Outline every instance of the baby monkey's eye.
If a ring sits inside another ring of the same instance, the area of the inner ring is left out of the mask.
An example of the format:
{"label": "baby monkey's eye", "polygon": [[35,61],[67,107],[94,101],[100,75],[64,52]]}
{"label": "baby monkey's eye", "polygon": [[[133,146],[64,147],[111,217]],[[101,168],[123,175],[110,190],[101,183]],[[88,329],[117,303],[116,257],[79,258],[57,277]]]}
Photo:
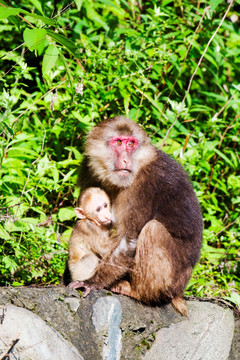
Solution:
{"label": "baby monkey's eye", "polygon": [[96,211],[99,212],[101,211],[101,207],[97,207]]}
{"label": "baby monkey's eye", "polygon": [[103,207],[104,205],[104,208],[106,208],[108,207],[107,203],[104,203]]}

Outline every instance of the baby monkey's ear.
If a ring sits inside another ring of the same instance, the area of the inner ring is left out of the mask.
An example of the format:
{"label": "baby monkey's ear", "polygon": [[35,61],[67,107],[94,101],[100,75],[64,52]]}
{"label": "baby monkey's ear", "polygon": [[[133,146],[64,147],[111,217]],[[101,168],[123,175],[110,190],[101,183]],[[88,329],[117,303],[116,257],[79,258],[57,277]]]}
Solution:
{"label": "baby monkey's ear", "polygon": [[86,217],[82,208],[74,208],[74,210],[76,214],[79,219],[86,219]]}

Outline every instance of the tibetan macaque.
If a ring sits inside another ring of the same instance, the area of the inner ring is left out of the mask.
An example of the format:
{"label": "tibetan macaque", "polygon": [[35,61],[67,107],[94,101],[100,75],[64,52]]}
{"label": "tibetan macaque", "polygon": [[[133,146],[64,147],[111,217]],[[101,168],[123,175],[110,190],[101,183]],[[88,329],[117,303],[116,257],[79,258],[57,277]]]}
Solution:
{"label": "tibetan macaque", "polygon": [[94,275],[97,266],[101,258],[110,249],[109,230],[109,226],[111,222],[111,211],[109,198],[105,192],[99,188],[93,187],[85,190],[79,197],[79,207],[74,209],[76,214],[79,219],[75,225],[69,241],[69,253],[68,266],[72,282],[68,285],[73,288],[77,288],[80,280],[81,281],[88,279]]}
{"label": "tibetan macaque", "polygon": [[120,116],[99,123],[89,134],[86,141],[86,157],[79,175],[79,186],[100,186],[109,194],[112,204],[112,208],[116,231],[112,236],[113,246],[98,265],[94,275],[88,280],[79,283],[78,287],[84,289],[86,296],[91,290],[106,288],[118,293],[127,295],[148,304],[157,304],[170,302],[182,314],[187,315],[187,309],[182,294],[192,273],[193,268],[199,258],[202,239],[202,218],[199,205],[191,184],[185,172],[179,164],[165,153],[153,146],[143,129],[139,125],[124,117]]}

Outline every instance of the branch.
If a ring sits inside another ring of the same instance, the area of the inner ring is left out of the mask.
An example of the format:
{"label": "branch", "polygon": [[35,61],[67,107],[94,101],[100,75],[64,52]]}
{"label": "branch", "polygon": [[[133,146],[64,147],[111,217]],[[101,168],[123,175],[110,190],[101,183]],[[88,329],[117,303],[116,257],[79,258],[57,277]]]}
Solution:
{"label": "branch", "polygon": [[10,358],[10,356],[9,356],[12,351],[14,347],[20,339],[17,336],[17,338],[13,340],[11,344],[10,344],[8,348],[5,352],[6,353],[2,354],[0,360],[6,360]]}

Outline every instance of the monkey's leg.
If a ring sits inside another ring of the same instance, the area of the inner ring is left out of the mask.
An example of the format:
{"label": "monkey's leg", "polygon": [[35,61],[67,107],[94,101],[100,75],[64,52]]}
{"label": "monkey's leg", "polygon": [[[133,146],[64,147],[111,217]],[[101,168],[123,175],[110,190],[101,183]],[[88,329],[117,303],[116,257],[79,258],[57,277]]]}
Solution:
{"label": "monkey's leg", "polygon": [[[87,254],[81,259],[74,263],[72,262],[69,263],[69,268],[71,275],[72,282],[67,286],[74,289],[76,289],[84,288],[84,283],[83,281],[90,278],[94,273],[98,264],[99,260],[96,255],[92,254]],[[92,288],[89,288],[84,290],[83,297],[85,297],[90,293],[91,289]]]}
{"label": "monkey's leg", "polygon": [[[75,262],[71,261],[69,261],[69,269],[71,276],[72,283],[68,285],[71,286],[69,287],[78,288],[76,286],[78,281],[80,282],[90,278],[94,275],[96,269],[99,261],[98,257],[94,254],[89,253],[82,257],[82,258]],[[75,284],[73,286],[73,283],[77,283]]]}
{"label": "monkey's leg", "polygon": [[106,288],[111,289],[112,285],[117,283],[117,279],[120,279],[132,269],[134,260],[133,259],[133,251],[135,254],[136,240],[132,240],[128,245],[124,236],[119,243],[116,242],[107,254],[103,257],[98,266],[95,273],[91,279],[85,281],[80,281],[77,286],[84,289],[84,296],[88,294],[93,290]]}
{"label": "monkey's leg", "polygon": [[115,284],[110,290],[132,297],[149,304],[154,303],[159,303],[159,301],[170,302],[182,315],[187,315],[187,309],[184,301],[182,297],[182,293],[191,275],[192,267],[188,265],[184,257],[180,252],[179,246],[171,235],[162,224],[154,219],[145,225],[140,234],[137,243],[135,259],[135,264],[133,270],[130,274],[130,284],[126,281],[121,281]]}

